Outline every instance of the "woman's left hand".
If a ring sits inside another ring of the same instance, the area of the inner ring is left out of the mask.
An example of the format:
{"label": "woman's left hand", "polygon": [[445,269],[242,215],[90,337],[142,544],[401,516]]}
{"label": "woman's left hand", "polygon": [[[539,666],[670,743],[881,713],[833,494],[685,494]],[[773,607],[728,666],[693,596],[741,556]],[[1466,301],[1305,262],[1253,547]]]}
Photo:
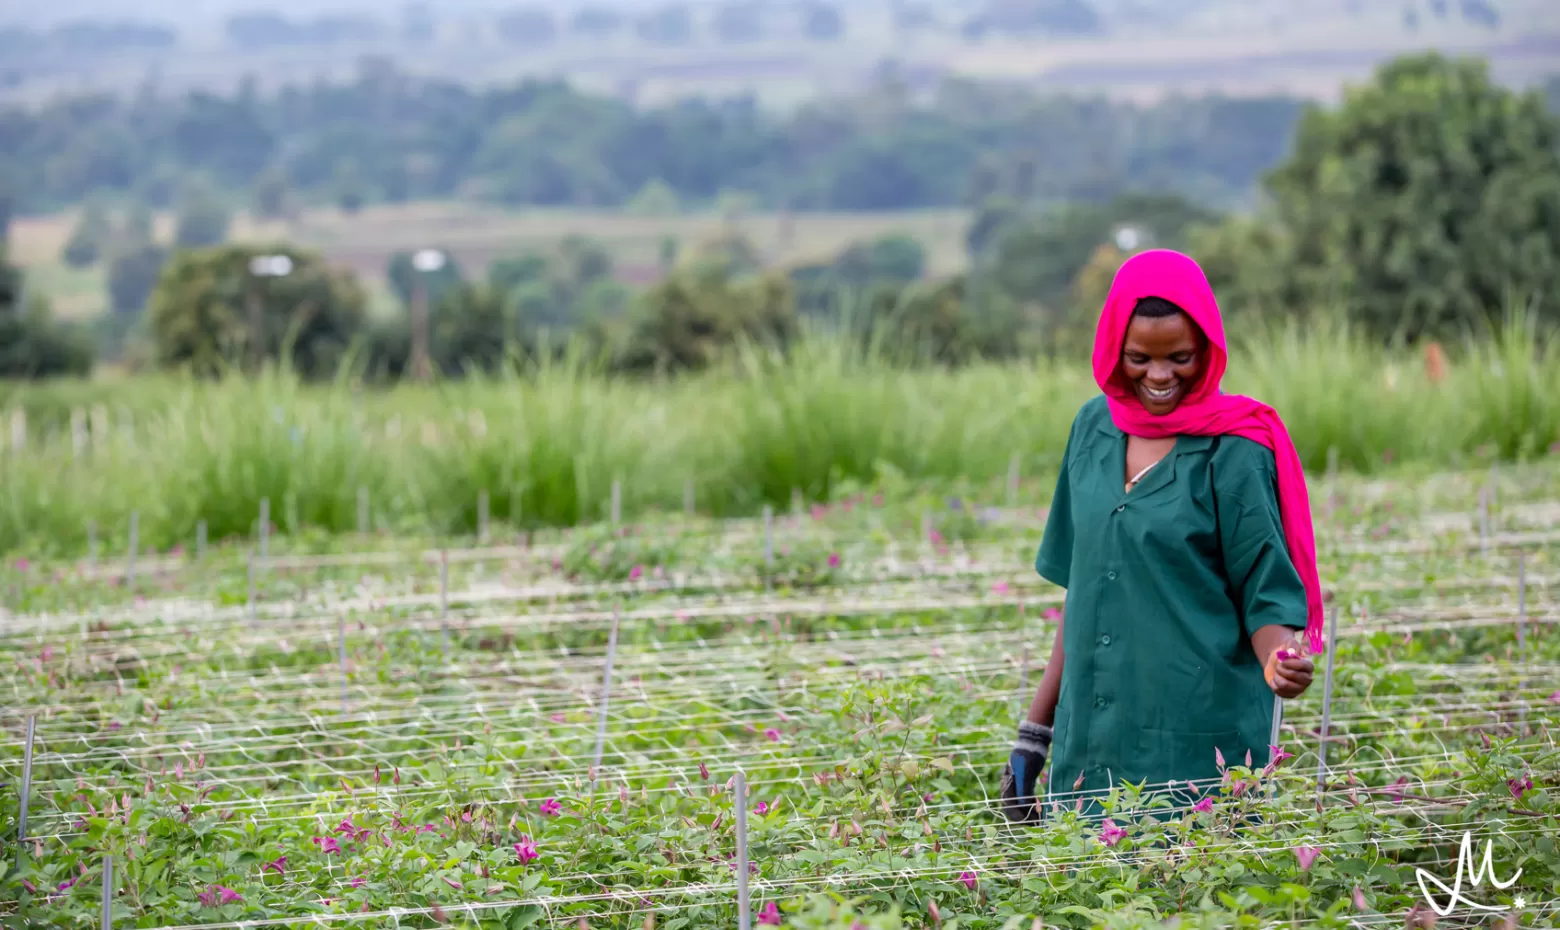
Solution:
{"label": "woman's left hand", "polygon": [[1306,691],[1313,681],[1314,663],[1302,653],[1299,641],[1292,641],[1273,650],[1265,664],[1264,675],[1270,687],[1280,698],[1291,699],[1298,697]]}

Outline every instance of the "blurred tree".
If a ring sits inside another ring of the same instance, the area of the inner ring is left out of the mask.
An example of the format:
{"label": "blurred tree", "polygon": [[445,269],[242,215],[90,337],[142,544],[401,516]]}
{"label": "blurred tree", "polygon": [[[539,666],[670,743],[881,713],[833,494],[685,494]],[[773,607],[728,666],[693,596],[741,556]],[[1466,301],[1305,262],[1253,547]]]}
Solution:
{"label": "blurred tree", "polygon": [[168,250],[146,239],[126,238],[118,242],[108,257],[107,274],[107,285],[110,307],[114,314],[137,315],[144,309],[168,258]]}
{"label": "blurred tree", "polygon": [[509,353],[519,348],[516,338],[518,334],[503,294],[489,287],[461,283],[445,292],[434,307],[432,314],[432,360],[445,377],[457,377],[473,371],[494,372],[503,366]]}
{"label": "blurred tree", "polygon": [[84,205],[62,250],[62,259],[68,265],[75,268],[87,267],[97,262],[113,236],[113,225],[106,205],[100,198],[93,198]]}
{"label": "blurred tree", "polygon": [[686,5],[679,3],[670,3],[657,8],[638,20],[635,25],[636,31],[640,38],[651,43],[667,45],[679,45],[687,43],[693,36],[692,16]]}
{"label": "blurred tree", "polygon": [[[187,369],[207,377],[242,366],[257,346],[265,358],[278,359],[286,351],[295,370],[309,379],[336,375],[365,320],[365,297],[352,274],[330,268],[319,254],[284,246],[231,245],[178,252],[163,270],[152,297],[150,324],[159,365]],[[251,272],[253,259],[262,256],[286,255],[291,265],[285,276],[259,278]]]}
{"label": "blurred tree", "polygon": [[785,346],[796,334],[797,322],[788,281],[778,276],[738,277],[727,267],[716,264],[701,264],[680,269],[644,294],[634,311],[631,334],[619,363],[624,369],[640,371],[698,370],[708,367],[742,338],[763,344]]}
{"label": "blurred tree", "polygon": [[15,379],[86,375],[92,365],[92,347],[87,335],[73,327],[61,323],[53,317],[47,297],[40,293],[22,296],[20,272],[8,263],[4,255],[0,252],[0,378]]}
{"label": "blurred tree", "polygon": [[570,30],[576,33],[596,38],[605,38],[620,32],[624,26],[624,20],[622,14],[612,7],[599,5],[586,5],[576,11],[570,23]]}
{"label": "blurred tree", "polygon": [[273,165],[260,175],[254,184],[251,212],[257,219],[281,219],[288,214],[288,181],[285,170],[281,166]]}
{"label": "blurred tree", "polygon": [[749,42],[761,39],[764,34],[764,12],[762,6],[753,0],[728,0],[716,8],[713,18],[713,30],[725,42]]}
{"label": "blurred tree", "polygon": [[1294,291],[1309,306],[1343,305],[1371,330],[1383,336],[1448,338],[1495,321],[1514,301],[1537,301],[1541,318],[1560,319],[1560,130],[1538,92],[1517,94],[1490,82],[1484,63],[1429,54],[1402,58],[1379,68],[1370,84],[1351,90],[1338,110],[1310,109],[1301,123],[1293,157],[1271,175],[1267,184],[1277,218],[1290,242],[1288,267]]}
{"label": "blurred tree", "polygon": [[816,41],[834,41],[843,37],[845,28],[843,16],[836,7],[829,3],[816,2],[805,5],[801,10],[803,34]]}
{"label": "blurred tree", "polygon": [[333,180],[334,198],[339,208],[346,214],[356,214],[364,205],[367,198],[366,185],[356,159],[348,157],[340,159],[336,162]]}
{"label": "blurred tree", "polygon": [[528,254],[520,256],[495,259],[489,264],[487,272],[487,281],[490,287],[502,293],[506,293],[523,284],[544,280],[548,273],[548,262],[545,256],[537,254]]}
{"label": "blurred tree", "polygon": [[230,218],[229,210],[210,183],[198,178],[186,185],[178,206],[175,228],[175,242],[179,248],[199,248],[218,244],[226,239]]}
{"label": "blurred tree", "polygon": [[661,179],[655,178],[646,183],[627,205],[626,209],[631,213],[647,216],[668,216],[676,214],[680,208],[679,198],[674,190]]}
{"label": "blurred tree", "polygon": [[557,37],[557,26],[553,14],[544,6],[524,6],[514,8],[500,15],[496,22],[497,33],[506,40],[517,45],[538,46],[550,44]]}
{"label": "blurred tree", "polygon": [[1020,205],[1006,197],[988,197],[982,203],[966,233],[966,250],[970,256],[981,256],[1011,226],[1019,222],[1024,214]]}
{"label": "blurred tree", "polygon": [[394,252],[387,263],[386,277],[391,289],[403,306],[410,306],[413,296],[415,282],[420,279],[425,288],[429,308],[437,306],[447,294],[464,284],[464,275],[454,255],[446,250],[444,264],[435,272],[418,272],[412,262],[414,251]]}

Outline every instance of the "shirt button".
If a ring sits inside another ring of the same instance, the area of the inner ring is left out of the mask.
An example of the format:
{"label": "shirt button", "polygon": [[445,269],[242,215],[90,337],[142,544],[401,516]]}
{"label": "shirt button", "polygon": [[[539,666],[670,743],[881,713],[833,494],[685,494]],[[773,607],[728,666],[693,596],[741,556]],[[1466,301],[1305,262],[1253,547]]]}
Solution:
{"label": "shirt button", "polygon": [[1101,644],[1107,646],[1111,644],[1111,638],[1109,634],[1104,634],[1100,639]]}
{"label": "shirt button", "polygon": [[1121,505],[1116,508],[1115,512],[1119,514],[1125,511],[1125,505]]}
{"label": "shirt button", "polygon": [[1107,572],[1107,579],[1114,581],[1117,577],[1117,573],[1113,571]]}
{"label": "shirt button", "polygon": [[1103,696],[1096,697],[1095,706],[1098,708],[1104,708],[1108,704],[1108,700]]}

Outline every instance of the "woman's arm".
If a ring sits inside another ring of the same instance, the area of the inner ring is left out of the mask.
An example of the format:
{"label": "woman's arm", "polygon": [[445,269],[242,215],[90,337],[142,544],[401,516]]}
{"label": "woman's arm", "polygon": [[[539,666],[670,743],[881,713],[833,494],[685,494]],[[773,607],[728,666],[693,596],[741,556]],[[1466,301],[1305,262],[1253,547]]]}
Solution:
{"label": "woman's arm", "polygon": [[[1253,649],[1257,656],[1263,659],[1265,676],[1269,684],[1278,696],[1287,699],[1296,698],[1305,692],[1312,683],[1314,671],[1314,662],[1303,654],[1300,638],[1295,629],[1280,625],[1268,625],[1258,629],[1252,634],[1251,641]],[[1287,649],[1292,655],[1283,659],[1277,658],[1280,649]]]}
{"label": "woman's arm", "polygon": [[1055,712],[1058,700],[1065,657],[1063,643],[1063,630],[1065,622],[1065,609],[1063,616],[1058,622],[1051,656],[1042,675],[1036,694],[1031,704],[1027,718],[1029,722],[1050,726],[1054,725]]}

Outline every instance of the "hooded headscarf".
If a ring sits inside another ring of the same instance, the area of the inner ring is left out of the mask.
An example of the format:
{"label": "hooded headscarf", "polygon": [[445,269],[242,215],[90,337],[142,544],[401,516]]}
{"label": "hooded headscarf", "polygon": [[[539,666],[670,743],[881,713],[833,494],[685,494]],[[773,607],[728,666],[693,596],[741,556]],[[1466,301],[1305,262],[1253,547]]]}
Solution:
{"label": "hooded headscarf", "polygon": [[[1284,424],[1272,408],[1249,397],[1223,394],[1219,386],[1227,364],[1226,341],[1221,317],[1212,289],[1202,269],[1188,256],[1171,250],[1152,250],[1133,256],[1118,270],[1100,316],[1093,353],[1093,370],[1097,383],[1106,396],[1113,422],[1122,432],[1144,438],[1166,438],[1178,435],[1233,435],[1252,440],[1273,451],[1276,460],[1279,504],[1288,553],[1305,587],[1307,603],[1306,635],[1313,654],[1323,651],[1323,607],[1308,494],[1302,465]],[[1180,306],[1203,331],[1208,341],[1203,373],[1173,412],[1159,417],[1146,411],[1120,369],[1120,362],[1126,331],[1139,299],[1155,296]]]}

